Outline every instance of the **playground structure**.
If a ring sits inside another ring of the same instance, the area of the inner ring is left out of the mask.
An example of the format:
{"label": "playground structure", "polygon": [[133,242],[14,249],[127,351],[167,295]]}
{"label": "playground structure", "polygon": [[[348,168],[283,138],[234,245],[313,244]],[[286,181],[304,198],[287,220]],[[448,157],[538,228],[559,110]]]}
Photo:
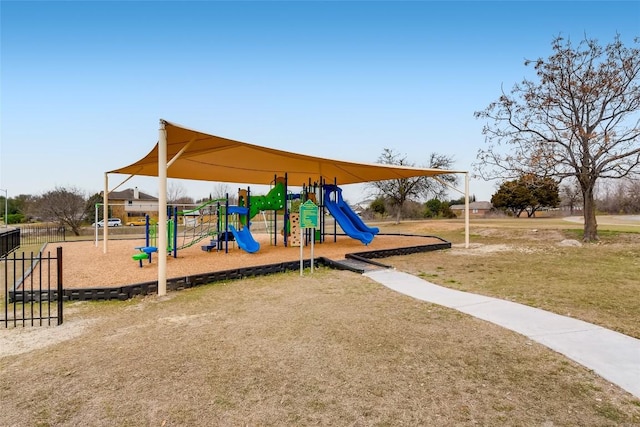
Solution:
{"label": "playground structure", "polygon": [[[213,135],[190,129],[160,118],[157,142],[147,155],[128,165],[105,172],[103,199],[104,217],[108,217],[109,174],[124,174],[129,175],[124,182],[135,176],[153,176],[158,178],[159,233],[157,290],[160,296],[165,295],[167,283],[166,231],[167,183],[168,178],[199,180],[219,182],[243,182],[253,184],[267,184],[272,181],[274,174],[288,176],[295,184],[318,179],[321,188],[326,178],[343,185],[394,179],[404,179],[421,176],[430,177],[447,174],[465,174],[465,247],[469,247],[469,173],[464,171],[409,167],[401,165],[378,165],[330,159],[273,149]],[[108,252],[108,227],[103,227],[103,253]],[[324,239],[324,216],[322,214],[320,240]],[[333,225],[335,237],[337,225]]]}
{"label": "playground structure", "polygon": [[[167,209],[167,253],[177,257],[177,251],[192,246],[208,238],[209,242],[200,246],[204,251],[229,251],[229,243],[236,243],[239,248],[249,253],[259,252],[260,244],[251,233],[252,218],[261,213],[270,212],[270,223],[266,228],[270,235],[270,244],[278,246],[278,235],[282,235],[284,246],[296,246],[307,244],[312,238],[321,244],[325,239],[325,218],[322,214],[318,230],[305,230],[304,242],[299,241],[297,228],[298,218],[292,211],[292,202],[297,200],[301,203],[310,200],[317,204],[322,212],[326,208],[346,235],[368,245],[379,231],[377,228],[367,226],[342,198],[342,189],[335,184],[323,184],[311,183],[302,186],[302,191],[297,193],[288,191],[286,177],[274,177],[273,186],[266,195],[251,195],[250,188],[238,189],[238,205],[230,205],[228,193],[225,198],[209,200],[193,209],[180,211],[175,206]],[[132,256],[142,268],[145,259],[151,262],[152,253],[157,251],[158,224],[152,224],[147,215],[145,227],[145,246],[135,247],[139,252]],[[179,217],[192,218],[184,224],[182,231],[179,231]],[[334,225],[333,235],[335,240],[338,234]],[[283,222],[280,229],[278,225],[279,216]]]}

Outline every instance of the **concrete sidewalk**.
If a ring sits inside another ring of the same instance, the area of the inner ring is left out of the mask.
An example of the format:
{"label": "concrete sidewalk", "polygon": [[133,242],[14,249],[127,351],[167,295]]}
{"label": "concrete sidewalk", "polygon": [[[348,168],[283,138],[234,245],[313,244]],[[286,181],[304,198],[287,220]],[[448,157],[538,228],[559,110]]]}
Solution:
{"label": "concrete sidewalk", "polygon": [[388,269],[368,272],[363,274],[391,289],[418,299],[451,308],[517,332],[560,353],[595,372],[602,377],[640,398],[640,340],[586,322],[552,313],[517,303],[455,290],[436,285],[409,274]]}

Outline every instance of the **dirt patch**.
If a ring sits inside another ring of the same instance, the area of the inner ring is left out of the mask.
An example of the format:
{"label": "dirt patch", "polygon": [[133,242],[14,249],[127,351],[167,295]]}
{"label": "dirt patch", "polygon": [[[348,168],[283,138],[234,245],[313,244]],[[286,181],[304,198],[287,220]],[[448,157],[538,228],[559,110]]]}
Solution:
{"label": "dirt patch", "polygon": [[468,248],[463,244],[457,244],[452,246],[452,249],[449,253],[452,255],[480,255],[499,252],[507,252],[513,250],[513,246],[505,244],[494,244],[490,245],[477,243],[469,244]]}
{"label": "dirt patch", "polygon": [[539,228],[521,229],[499,228],[478,228],[473,230],[473,234],[479,236],[486,238],[508,238],[512,239],[514,238],[525,239],[531,241],[547,241],[551,242],[564,240],[565,238],[564,234],[558,230]]}
{"label": "dirt patch", "polygon": [[86,319],[65,323],[54,328],[42,327],[23,327],[7,329],[0,326],[0,357],[17,355],[44,348],[81,336],[93,322],[93,320]]}
{"label": "dirt patch", "polygon": [[498,244],[493,244],[471,243],[468,248],[463,244],[458,244],[452,245],[452,249],[447,252],[451,255],[462,256],[474,256],[508,252],[531,253],[536,252],[536,249],[522,245]]}

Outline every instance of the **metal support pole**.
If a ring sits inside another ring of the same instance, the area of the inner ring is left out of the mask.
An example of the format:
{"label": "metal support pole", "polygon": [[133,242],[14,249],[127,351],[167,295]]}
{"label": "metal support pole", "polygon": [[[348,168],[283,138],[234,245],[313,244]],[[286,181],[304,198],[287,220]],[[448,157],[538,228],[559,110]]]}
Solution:
{"label": "metal support pole", "polygon": [[469,248],[469,174],[467,171],[465,174],[465,248]]}
{"label": "metal support pole", "polygon": [[57,247],[57,309],[58,325],[61,325],[63,322],[63,270],[62,247]]}
{"label": "metal support pole", "polygon": [[158,296],[162,296],[166,295],[167,276],[167,216],[167,139],[164,121],[160,121],[158,148],[158,177],[159,181],[158,232]]}
{"label": "metal support pole", "polygon": [[[108,173],[105,173],[104,178],[103,206],[103,218],[104,222],[103,227],[103,253],[107,254],[108,248],[108,219],[109,215],[108,214],[108,192],[109,194],[108,185]],[[98,218],[96,218],[96,223],[98,222]]]}

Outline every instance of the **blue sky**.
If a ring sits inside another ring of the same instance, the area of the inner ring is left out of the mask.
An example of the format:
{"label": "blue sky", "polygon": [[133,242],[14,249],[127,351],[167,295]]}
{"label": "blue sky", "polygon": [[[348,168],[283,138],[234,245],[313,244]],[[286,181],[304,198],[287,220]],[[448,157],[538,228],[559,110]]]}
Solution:
{"label": "blue sky", "polygon": [[[74,187],[92,194],[103,189],[104,172],[132,163],[146,154],[156,142],[159,118],[212,134],[274,148],[351,161],[374,163],[385,147],[407,156],[416,166],[426,166],[431,151],[454,156],[456,170],[471,170],[478,149],[484,145],[482,123],[472,115],[499,97],[502,84],[507,90],[525,77],[533,77],[531,68],[523,65],[524,60],[550,56],[552,39],[560,34],[577,42],[586,35],[606,45],[618,32],[627,44],[640,35],[640,1],[509,2],[416,1],[410,2],[221,2],[5,1],[0,1],[0,188],[8,190],[10,198],[19,194],[40,194],[57,186]],[[215,184],[198,181],[179,181],[192,198],[207,197]],[[480,200],[489,200],[496,183],[472,179],[470,191]],[[124,185],[157,195],[157,179],[135,178]],[[366,198],[366,189],[360,186],[344,186],[344,196],[352,203]],[[120,183],[125,176],[110,176],[110,188]],[[238,186],[229,184],[230,193]]]}

